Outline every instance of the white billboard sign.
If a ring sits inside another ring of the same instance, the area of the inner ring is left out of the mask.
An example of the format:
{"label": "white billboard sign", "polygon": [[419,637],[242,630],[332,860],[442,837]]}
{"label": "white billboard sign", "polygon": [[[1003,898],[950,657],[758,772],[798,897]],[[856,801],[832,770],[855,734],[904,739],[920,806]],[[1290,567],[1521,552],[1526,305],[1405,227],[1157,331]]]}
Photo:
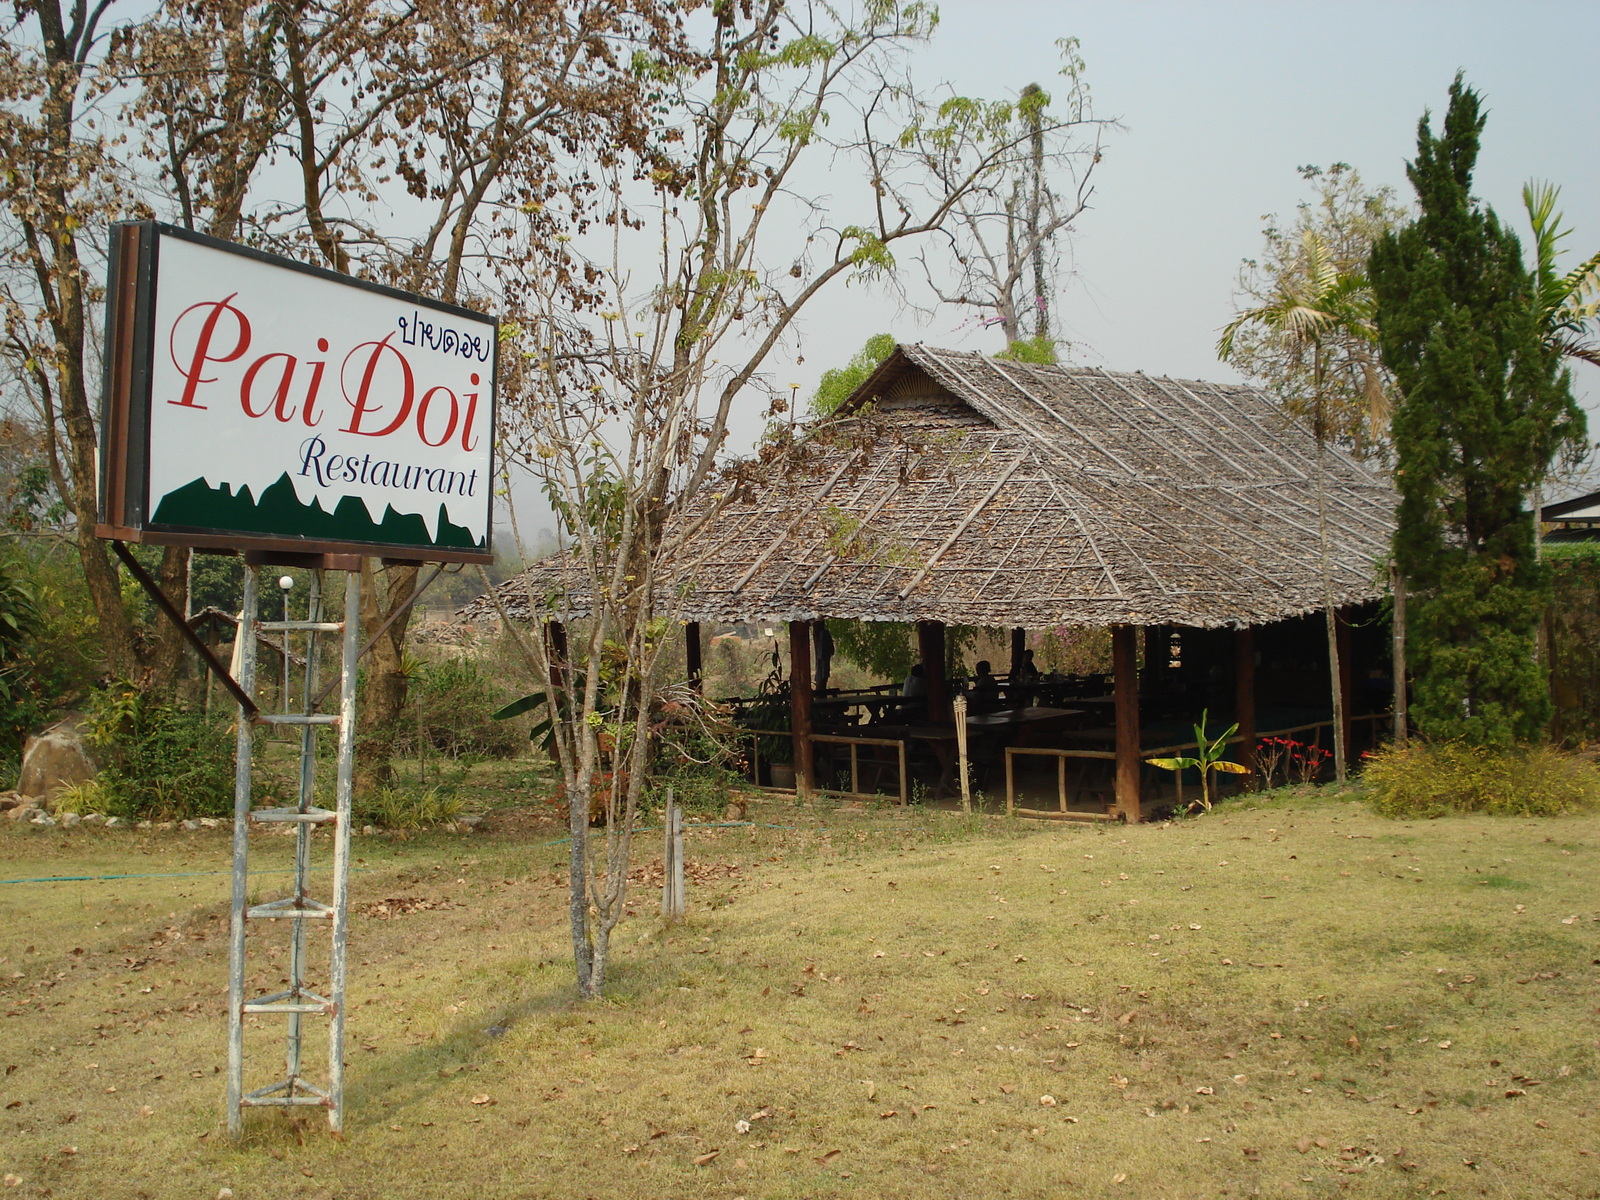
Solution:
{"label": "white billboard sign", "polygon": [[480,561],[489,558],[497,328],[495,318],[151,223],[117,227],[124,245],[113,247],[111,348],[105,429],[106,525],[156,541],[256,546],[350,550],[405,558]]}

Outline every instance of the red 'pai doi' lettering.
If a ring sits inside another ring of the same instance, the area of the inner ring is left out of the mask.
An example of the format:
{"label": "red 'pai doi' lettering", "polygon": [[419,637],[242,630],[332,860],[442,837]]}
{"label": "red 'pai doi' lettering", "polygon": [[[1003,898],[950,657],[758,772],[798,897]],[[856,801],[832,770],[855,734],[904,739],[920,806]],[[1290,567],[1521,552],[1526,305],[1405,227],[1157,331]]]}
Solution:
{"label": "red 'pai doi' lettering", "polygon": [[[381,339],[362,342],[347,353],[340,366],[340,388],[351,412],[343,433],[380,438],[394,433],[411,421],[418,439],[428,447],[442,447],[458,437],[462,451],[473,452],[481,440],[473,435],[481,393],[474,391],[459,394],[444,383],[424,388],[418,401],[418,385],[412,364],[390,334]],[[168,401],[171,405],[206,410],[199,396],[201,385],[217,383],[219,375],[205,373],[212,365],[238,361],[252,348],[252,325],[244,311],[233,303],[238,292],[220,300],[195,303],[178,315],[169,332],[169,353],[186,382],[180,399]],[[286,350],[273,350],[259,355],[245,366],[238,384],[239,405],[245,415],[256,420],[270,416],[282,424],[299,418],[307,428],[320,425],[319,398],[327,362],[324,358],[304,363],[310,373],[301,401],[295,398],[302,360]],[[324,355],[331,349],[328,338],[317,338],[316,349]],[[475,371],[469,379],[474,388],[482,381]]]}
{"label": "red 'pai doi' lettering", "polygon": [[[454,433],[459,417],[460,408],[458,399],[452,390],[443,386],[436,386],[425,392],[421,398],[417,418],[417,431],[419,439],[428,446],[436,447],[444,445]],[[437,440],[429,438],[427,431],[427,424],[430,405],[441,394],[448,399],[449,407],[448,421]]]}

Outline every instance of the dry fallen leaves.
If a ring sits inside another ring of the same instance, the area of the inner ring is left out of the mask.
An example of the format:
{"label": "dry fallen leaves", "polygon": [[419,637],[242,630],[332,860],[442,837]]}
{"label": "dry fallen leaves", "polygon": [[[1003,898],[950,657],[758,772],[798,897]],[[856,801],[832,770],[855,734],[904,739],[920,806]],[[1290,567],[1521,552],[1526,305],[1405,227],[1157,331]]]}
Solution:
{"label": "dry fallen leaves", "polygon": [[721,1149],[713,1149],[713,1150],[695,1157],[692,1161],[694,1166],[701,1167],[706,1166],[713,1162],[721,1153]]}

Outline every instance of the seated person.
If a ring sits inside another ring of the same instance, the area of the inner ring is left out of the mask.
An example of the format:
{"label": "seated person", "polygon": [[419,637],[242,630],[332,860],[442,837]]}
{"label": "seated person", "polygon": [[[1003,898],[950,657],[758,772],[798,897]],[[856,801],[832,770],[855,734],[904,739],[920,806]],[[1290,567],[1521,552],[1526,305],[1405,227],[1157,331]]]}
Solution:
{"label": "seated person", "polygon": [[927,682],[924,668],[922,663],[918,662],[911,667],[910,672],[901,689],[901,697],[925,697],[927,693]]}
{"label": "seated person", "polygon": [[999,707],[999,688],[998,681],[992,673],[991,662],[981,659],[976,665],[976,673],[969,686],[970,707],[974,714],[993,712]]}
{"label": "seated person", "polygon": [[1016,707],[1027,707],[1033,703],[1033,697],[1039,681],[1040,674],[1034,660],[1034,650],[1026,650],[1017,669],[1012,675],[1007,691],[1007,701]]}

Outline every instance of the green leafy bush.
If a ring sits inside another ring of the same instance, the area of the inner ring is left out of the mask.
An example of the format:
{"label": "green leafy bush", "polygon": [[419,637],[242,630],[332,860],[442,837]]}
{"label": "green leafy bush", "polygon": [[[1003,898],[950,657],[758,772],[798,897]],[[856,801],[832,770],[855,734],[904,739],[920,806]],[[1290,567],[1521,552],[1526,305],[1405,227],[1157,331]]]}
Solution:
{"label": "green leafy bush", "polygon": [[1550,816],[1587,811],[1600,806],[1600,771],[1590,762],[1546,745],[1505,749],[1469,746],[1459,742],[1418,743],[1401,750],[1387,748],[1367,758],[1363,775],[1372,807],[1381,815],[1399,818],[1430,818],[1456,813],[1479,813],[1510,816]]}
{"label": "green leafy bush", "polygon": [[83,695],[99,667],[102,651],[82,575],[72,563],[30,554],[27,548],[8,547],[0,551],[0,765],[7,778],[15,778],[25,737],[53,723]]}
{"label": "green leafy bush", "polygon": [[131,819],[167,819],[231,815],[233,807],[235,743],[226,720],[212,719],[143,693],[130,685],[119,685],[96,695],[91,701],[84,739],[101,768],[96,781],[104,812]]}
{"label": "green leafy bush", "polygon": [[0,561],[0,740],[8,753],[13,754],[26,732],[35,708],[26,675],[26,648],[42,621],[35,591],[23,575],[14,557],[9,555]]}

